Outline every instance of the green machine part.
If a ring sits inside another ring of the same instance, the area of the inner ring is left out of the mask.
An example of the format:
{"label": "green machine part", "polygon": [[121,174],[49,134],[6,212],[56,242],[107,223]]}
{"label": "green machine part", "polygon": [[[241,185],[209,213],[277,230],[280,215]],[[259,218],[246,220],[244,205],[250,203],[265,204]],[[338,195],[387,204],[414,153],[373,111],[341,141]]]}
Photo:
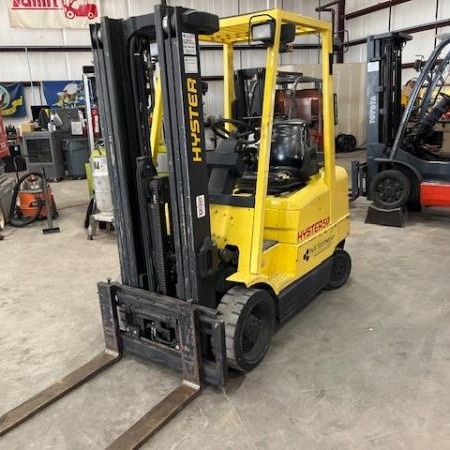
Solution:
{"label": "green machine part", "polygon": [[91,167],[92,162],[95,158],[102,157],[106,156],[106,150],[104,146],[97,146],[92,152],[88,163],[85,164],[86,173],[86,177],[88,186],[89,195],[92,196],[94,195],[94,187],[92,169],[92,165]]}

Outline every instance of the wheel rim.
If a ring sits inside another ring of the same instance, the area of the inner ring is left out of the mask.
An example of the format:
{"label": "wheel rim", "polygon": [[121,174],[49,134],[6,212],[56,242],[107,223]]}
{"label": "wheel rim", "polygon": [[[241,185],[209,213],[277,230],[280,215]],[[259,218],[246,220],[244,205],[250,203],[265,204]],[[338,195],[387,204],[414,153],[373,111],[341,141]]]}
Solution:
{"label": "wheel rim", "polygon": [[252,362],[260,357],[261,352],[263,351],[270,341],[272,324],[271,323],[271,316],[269,306],[265,304],[256,304],[247,316],[243,325],[243,329],[241,343],[242,352],[245,360],[248,362]]}
{"label": "wheel rim", "polygon": [[262,323],[261,319],[254,314],[252,314],[248,317],[245,330],[243,336],[243,348],[244,354],[248,354],[254,347],[258,340],[261,331]]}
{"label": "wheel rim", "polygon": [[377,183],[375,190],[377,196],[382,202],[390,204],[396,203],[398,201],[403,198],[405,192],[405,188],[401,182],[395,177],[390,177],[386,176]]}
{"label": "wheel rim", "polygon": [[335,261],[333,263],[331,277],[331,281],[334,282],[338,282],[343,279],[346,273],[347,269],[347,264],[344,258],[342,257],[335,257]]}

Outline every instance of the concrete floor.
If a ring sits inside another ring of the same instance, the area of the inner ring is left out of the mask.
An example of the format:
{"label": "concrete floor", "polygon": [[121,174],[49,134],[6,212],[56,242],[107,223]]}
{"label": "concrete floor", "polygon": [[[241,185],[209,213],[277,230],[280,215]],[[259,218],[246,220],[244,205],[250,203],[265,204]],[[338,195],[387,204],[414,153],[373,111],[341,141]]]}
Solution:
{"label": "concrete floor", "polygon": [[[347,247],[353,259],[353,271],[348,284],[337,291],[323,293],[275,335],[272,347],[263,363],[250,374],[233,378],[224,390],[208,389],[143,448],[170,449],[399,449],[450,448],[450,300],[448,274],[450,255],[448,248],[450,212],[434,210],[412,218],[405,230],[363,224],[367,203],[359,199],[352,210],[352,234]],[[6,229],[6,239],[0,243],[0,415],[96,355],[104,346],[95,283],[119,273],[115,239],[101,231],[93,242],[86,241],[83,225],[85,206],[65,207],[86,202],[87,196],[84,181],[66,181],[53,185],[61,211],[60,234],[42,236],[42,223],[19,230]],[[176,373],[128,357],[1,439],[0,449],[102,449],[180,382]]]}

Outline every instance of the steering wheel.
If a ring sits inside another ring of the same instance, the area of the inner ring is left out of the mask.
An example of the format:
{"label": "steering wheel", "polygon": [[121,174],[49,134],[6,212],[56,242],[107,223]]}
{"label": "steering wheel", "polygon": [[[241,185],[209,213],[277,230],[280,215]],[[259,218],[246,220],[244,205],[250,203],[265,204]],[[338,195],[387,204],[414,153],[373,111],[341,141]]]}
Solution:
{"label": "steering wheel", "polygon": [[[260,137],[259,131],[255,127],[251,125],[246,122],[234,119],[219,118],[211,123],[211,128],[215,135],[223,139],[227,139],[233,136],[236,140],[241,141],[253,133],[255,137],[251,140],[245,142],[245,144],[254,144],[259,141]],[[226,123],[229,123],[233,125],[237,128],[244,128],[244,131],[234,130],[228,130],[225,126]]]}

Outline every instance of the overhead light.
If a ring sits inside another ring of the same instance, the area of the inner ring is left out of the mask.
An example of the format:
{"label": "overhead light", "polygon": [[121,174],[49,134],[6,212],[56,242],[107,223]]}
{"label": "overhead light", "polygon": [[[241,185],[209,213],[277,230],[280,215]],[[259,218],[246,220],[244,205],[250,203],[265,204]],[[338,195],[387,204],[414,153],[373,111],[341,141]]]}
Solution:
{"label": "overhead light", "polygon": [[251,39],[253,43],[258,43],[258,42],[269,45],[273,45],[275,34],[275,20],[271,19],[265,22],[251,25]]}

